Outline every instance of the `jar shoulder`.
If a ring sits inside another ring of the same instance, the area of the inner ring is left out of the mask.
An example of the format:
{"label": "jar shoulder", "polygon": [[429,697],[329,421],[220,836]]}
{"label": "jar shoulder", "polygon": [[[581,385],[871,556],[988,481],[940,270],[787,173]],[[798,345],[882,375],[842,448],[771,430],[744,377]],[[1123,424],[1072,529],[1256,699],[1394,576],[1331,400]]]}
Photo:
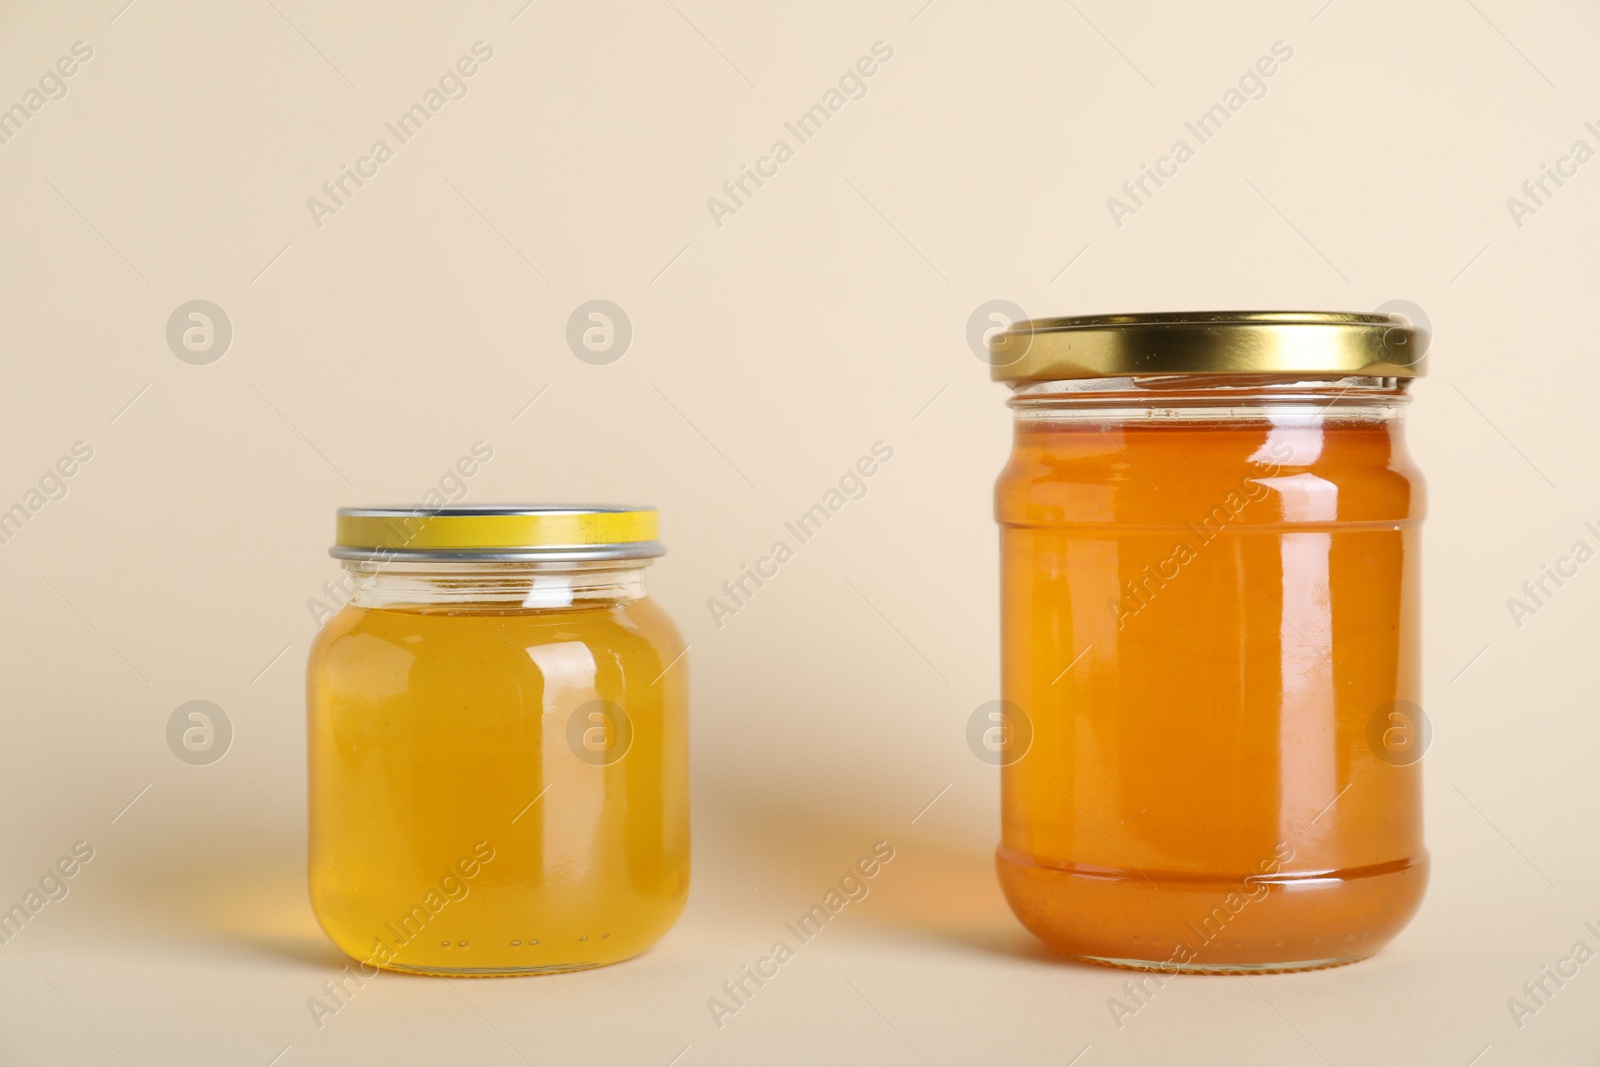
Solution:
{"label": "jar shoulder", "polygon": [[534,650],[550,647],[583,646],[590,660],[604,660],[626,670],[657,672],[684,652],[686,641],[674,621],[659,604],[647,597],[602,607],[565,610],[504,611],[416,611],[348,606],[329,619],[312,643],[307,667],[312,674],[333,675],[354,667],[364,673],[375,663],[387,662],[408,672],[414,665],[505,655],[537,664],[549,657]]}
{"label": "jar shoulder", "polygon": [[996,518],[1005,525],[1043,525],[1097,523],[1162,525],[1195,521],[1222,508],[1233,522],[1261,525],[1332,522],[1409,522],[1425,517],[1426,485],[1407,449],[1398,423],[1361,426],[1244,426],[1161,428],[1118,426],[1019,429],[1013,451],[995,486]]}
{"label": "jar shoulder", "polygon": [[625,612],[629,625],[637,628],[638,632],[658,648],[675,656],[685,650],[686,643],[682,632],[673,618],[660,603],[651,597],[646,596],[627,603]]}

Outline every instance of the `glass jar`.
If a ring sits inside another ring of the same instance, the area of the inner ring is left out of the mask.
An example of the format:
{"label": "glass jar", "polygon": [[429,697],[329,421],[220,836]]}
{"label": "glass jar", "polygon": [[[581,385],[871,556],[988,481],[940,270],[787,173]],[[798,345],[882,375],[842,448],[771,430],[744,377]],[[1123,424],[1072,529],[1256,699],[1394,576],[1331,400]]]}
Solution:
{"label": "glass jar", "polygon": [[308,671],[309,879],[313,910],[337,947],[368,966],[425,974],[480,976],[566,971],[621,961],[645,951],[671,928],[687,901],[689,861],[686,644],[668,615],[644,593],[643,568],[661,552],[655,509],[546,507],[340,509],[335,549],[354,579],[353,598],[322,628],[311,649]]}
{"label": "glass jar", "polygon": [[999,881],[1021,922],[1056,951],[1092,962],[1155,970],[1218,973],[1305,970],[1369,957],[1399,932],[1420,905],[1429,866],[1422,839],[1419,620],[1419,532],[1426,498],[1401,434],[1407,385],[1421,370],[1428,332],[1396,315],[1246,312],[1073,318],[1018,323],[991,341],[993,376],[1013,386],[1014,451],[995,488],[1001,534],[1003,703],[1009,726],[1003,757]]}

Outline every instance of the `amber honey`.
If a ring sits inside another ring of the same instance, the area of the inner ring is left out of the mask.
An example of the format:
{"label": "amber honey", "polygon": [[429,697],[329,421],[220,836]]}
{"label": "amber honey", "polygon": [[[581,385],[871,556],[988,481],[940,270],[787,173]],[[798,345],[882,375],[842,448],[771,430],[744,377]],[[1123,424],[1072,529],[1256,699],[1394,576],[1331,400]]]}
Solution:
{"label": "amber honey", "polygon": [[1429,867],[1422,840],[1420,763],[1373,744],[1373,720],[1420,703],[1418,527],[1425,507],[1421,482],[1404,449],[1398,419],[1371,410],[1352,418],[1317,397],[1290,410],[1232,408],[1211,422],[1202,407],[1181,418],[1019,418],[1014,453],[996,488],[997,514],[1002,527],[1004,694],[1032,728],[1029,749],[1003,770],[1003,834],[997,862],[1004,891],[1023,924],[1058,951],[1095,961],[1178,970],[1280,970],[1332,965],[1372,954],[1404,926],[1420,903]]}

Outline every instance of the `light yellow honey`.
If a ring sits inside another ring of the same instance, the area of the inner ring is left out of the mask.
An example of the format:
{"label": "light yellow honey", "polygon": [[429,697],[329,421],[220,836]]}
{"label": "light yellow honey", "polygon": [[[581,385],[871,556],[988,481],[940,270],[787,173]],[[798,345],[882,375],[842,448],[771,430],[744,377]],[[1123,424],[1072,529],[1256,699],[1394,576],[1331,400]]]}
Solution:
{"label": "light yellow honey", "polygon": [[690,836],[687,772],[687,668],[682,637],[664,611],[647,598],[558,609],[459,604],[400,609],[347,606],[325,626],[312,648],[308,678],[310,890],[316,918],[337,946],[359,961],[399,971],[468,975],[554,972],[612,963],[637,955],[661,937],[681,913],[688,892]]}

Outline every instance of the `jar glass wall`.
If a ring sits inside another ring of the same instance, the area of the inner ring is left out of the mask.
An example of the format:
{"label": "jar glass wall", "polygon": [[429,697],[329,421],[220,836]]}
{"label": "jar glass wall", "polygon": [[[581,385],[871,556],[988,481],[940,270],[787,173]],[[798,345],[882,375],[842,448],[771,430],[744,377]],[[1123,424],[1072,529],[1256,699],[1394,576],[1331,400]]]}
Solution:
{"label": "jar glass wall", "polygon": [[313,910],[330,939],[358,961],[395,970],[456,975],[547,973],[617,962],[642,952],[664,935],[682,911],[688,891],[687,669],[683,639],[666,613],[644,593],[643,559],[390,560],[349,560],[356,582],[353,600],[326,624],[312,648],[308,678],[309,872]]}
{"label": "jar glass wall", "polygon": [[1017,382],[1015,448],[995,492],[1002,547],[1003,693],[1018,743],[1002,770],[1003,829],[996,860],[1006,897],[1023,923],[1055,950],[1097,962],[1174,971],[1259,972],[1328,966],[1370,956],[1405,925],[1420,904],[1429,866],[1422,839],[1418,538],[1424,507],[1423,484],[1405,449],[1401,423],[1407,381],[1390,375],[1156,374]]}

